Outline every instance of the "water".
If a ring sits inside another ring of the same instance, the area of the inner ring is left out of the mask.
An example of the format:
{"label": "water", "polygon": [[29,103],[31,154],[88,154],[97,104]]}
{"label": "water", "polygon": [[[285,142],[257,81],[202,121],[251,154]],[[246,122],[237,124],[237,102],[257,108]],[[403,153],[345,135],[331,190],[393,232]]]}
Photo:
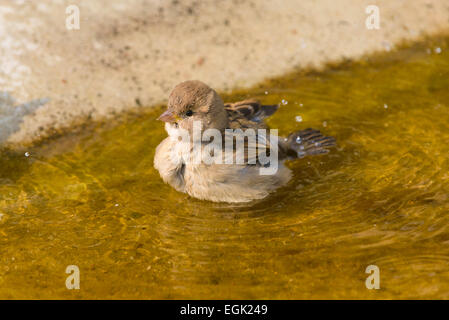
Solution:
{"label": "water", "polygon": [[[162,182],[152,164],[155,148],[165,135],[162,124],[155,120],[161,108],[140,116],[126,115],[108,125],[95,125],[46,141],[35,147],[17,151],[3,150],[0,161],[0,298],[258,298],[287,299],[312,298],[449,298],[449,40],[433,39],[427,42],[395,52],[329,67],[327,71],[295,73],[263,84],[256,88],[226,96],[226,101],[255,96],[266,104],[281,103],[281,108],[268,122],[272,128],[279,128],[281,135],[311,126],[337,138],[339,148],[327,155],[289,162],[295,176],[290,184],[266,199],[245,205],[219,204],[196,200],[177,192]],[[81,290],[67,290],[65,285],[67,265],[78,265],[81,273]],[[380,290],[367,290],[365,268],[372,263],[380,268]]]}

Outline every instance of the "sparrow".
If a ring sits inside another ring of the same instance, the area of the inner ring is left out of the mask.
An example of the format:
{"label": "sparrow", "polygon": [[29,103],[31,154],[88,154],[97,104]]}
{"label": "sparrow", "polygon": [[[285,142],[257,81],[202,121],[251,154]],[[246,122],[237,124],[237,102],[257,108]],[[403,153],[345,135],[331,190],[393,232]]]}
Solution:
{"label": "sparrow", "polygon": [[[225,135],[229,129],[240,130],[244,132],[252,128],[260,139],[259,129],[269,129],[263,120],[275,113],[280,105],[261,105],[257,100],[246,100],[234,103],[225,104],[217,92],[201,81],[191,80],[178,84],[169,95],[167,110],[157,119],[164,122],[168,136],[157,147],[154,159],[154,167],[158,170],[162,180],[180,192],[186,193],[192,197],[203,200],[233,203],[248,202],[258,199],[263,199],[280,187],[285,186],[292,177],[292,171],[285,165],[285,161],[313,155],[326,154],[337,144],[333,137],[323,136],[319,131],[310,128],[292,133],[284,138],[280,136],[275,145],[277,148],[276,169],[273,174],[261,174],[260,168],[267,167],[266,163],[250,161],[249,151],[251,147],[268,150],[268,155],[273,149],[272,136],[256,141],[257,147],[246,140],[244,146],[245,163],[211,163],[187,161],[181,156],[177,157],[180,145],[185,146],[192,152],[192,138],[188,141],[179,139],[181,130],[194,136],[194,122],[201,122],[201,133],[205,133],[207,129],[212,129]],[[236,149],[234,145],[230,152],[236,154]]]}

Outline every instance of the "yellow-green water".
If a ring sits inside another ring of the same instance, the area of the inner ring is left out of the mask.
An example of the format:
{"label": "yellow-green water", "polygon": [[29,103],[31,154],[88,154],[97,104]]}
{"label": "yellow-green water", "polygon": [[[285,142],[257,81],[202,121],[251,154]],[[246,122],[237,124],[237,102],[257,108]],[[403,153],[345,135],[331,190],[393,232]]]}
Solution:
{"label": "yellow-green water", "polygon": [[[177,192],[162,182],[152,164],[155,148],[165,135],[162,124],[154,120],[162,109],[137,117],[130,116],[113,126],[86,129],[82,134],[71,134],[50,140],[27,150],[32,156],[26,157],[22,151],[2,151],[0,162],[0,298],[257,298],[449,298],[449,51],[448,40],[434,40],[396,52],[330,68],[322,73],[299,73],[266,83],[249,91],[226,96],[226,101],[255,96],[266,104],[288,101],[269,121],[271,128],[279,128],[281,134],[308,127],[317,128],[337,139],[339,147],[328,155],[298,160],[290,163],[295,175],[290,184],[264,200],[244,205],[219,204],[196,200]],[[81,273],[81,290],[67,290],[65,269],[68,265],[78,265]],[[372,263],[380,268],[380,290],[367,290],[365,268]],[[295,116],[302,116],[303,122],[295,122]]]}

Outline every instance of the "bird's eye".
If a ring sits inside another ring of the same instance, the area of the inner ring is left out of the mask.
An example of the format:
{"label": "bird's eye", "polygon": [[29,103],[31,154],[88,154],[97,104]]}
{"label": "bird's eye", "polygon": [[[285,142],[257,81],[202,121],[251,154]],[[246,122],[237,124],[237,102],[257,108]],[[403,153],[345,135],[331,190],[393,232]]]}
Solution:
{"label": "bird's eye", "polygon": [[189,110],[184,114],[189,117],[193,115],[193,111],[191,110]]}

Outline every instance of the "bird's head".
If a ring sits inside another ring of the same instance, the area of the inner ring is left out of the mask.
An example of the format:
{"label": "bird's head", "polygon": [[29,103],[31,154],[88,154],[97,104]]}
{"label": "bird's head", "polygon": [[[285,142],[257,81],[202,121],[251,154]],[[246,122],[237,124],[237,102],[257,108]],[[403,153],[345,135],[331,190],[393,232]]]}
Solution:
{"label": "bird's head", "polygon": [[194,121],[200,121],[201,125],[202,131],[213,128],[222,131],[227,127],[228,123],[227,114],[222,100],[218,94],[211,88],[202,82],[195,80],[191,80],[180,83],[176,86],[171,93],[168,100],[167,110],[157,119],[166,122],[167,132],[170,129],[180,128],[185,129],[192,133]]}

